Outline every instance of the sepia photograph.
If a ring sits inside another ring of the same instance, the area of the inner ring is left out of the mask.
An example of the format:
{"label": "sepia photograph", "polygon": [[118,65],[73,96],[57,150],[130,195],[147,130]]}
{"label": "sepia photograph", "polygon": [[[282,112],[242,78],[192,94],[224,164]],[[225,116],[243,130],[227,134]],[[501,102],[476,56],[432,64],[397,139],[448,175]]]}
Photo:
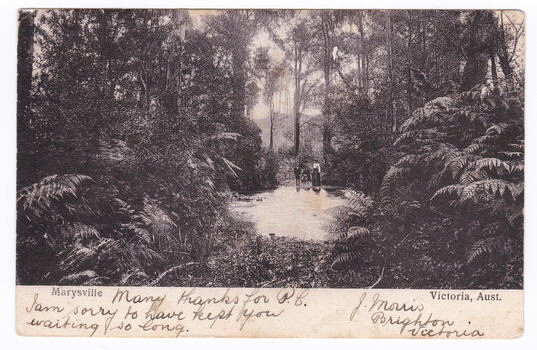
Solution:
{"label": "sepia photograph", "polygon": [[323,10],[21,9],[18,14],[17,81],[17,194],[16,283],[22,286],[129,286],[254,288],[523,289],[524,193],[524,92],[525,18],[521,11],[479,10]]}

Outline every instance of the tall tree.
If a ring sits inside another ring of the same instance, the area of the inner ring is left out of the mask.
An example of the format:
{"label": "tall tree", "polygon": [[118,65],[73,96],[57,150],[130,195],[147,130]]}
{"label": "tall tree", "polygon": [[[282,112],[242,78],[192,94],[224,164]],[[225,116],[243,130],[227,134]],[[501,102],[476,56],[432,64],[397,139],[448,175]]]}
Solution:
{"label": "tall tree", "polygon": [[256,12],[252,10],[226,10],[210,18],[207,26],[209,35],[218,39],[217,42],[229,57],[232,69],[231,86],[233,97],[231,103],[231,112],[232,118],[240,118],[245,116],[246,100],[246,85],[248,81],[248,69],[247,65],[250,55],[250,49],[251,41],[258,29],[258,21],[256,17]]}
{"label": "tall tree", "polygon": [[513,67],[514,59],[520,46],[519,45],[520,38],[524,35],[524,20],[521,20],[519,24],[505,11],[500,11],[499,17],[500,17],[499,25],[498,50],[498,56],[500,65],[504,76],[508,79],[513,79],[514,68]]}
{"label": "tall tree", "polygon": [[368,50],[366,41],[365,36],[364,27],[365,15],[365,11],[357,11],[354,19],[356,24],[359,35],[359,41],[358,45],[359,49],[359,58],[358,62],[360,83],[360,87],[365,91],[367,91],[369,86],[368,79],[369,81],[368,64]]}
{"label": "tall tree", "polygon": [[397,118],[394,109],[394,78],[393,55],[393,35],[392,18],[391,11],[386,11],[385,14],[386,45],[388,77],[388,93],[387,112],[387,116],[393,120],[392,127],[392,132],[396,131],[398,126],[397,122]]}
{"label": "tall tree", "polygon": [[259,77],[263,84],[263,95],[265,104],[268,104],[269,110],[269,120],[270,124],[269,131],[269,149],[273,151],[274,145],[274,138],[276,117],[276,113],[274,104],[274,100],[276,92],[281,92],[284,78],[286,73],[284,67],[273,59],[269,54],[269,47],[258,47],[255,52],[254,63],[255,70],[259,72]]}
{"label": "tall tree", "polygon": [[30,134],[32,98],[32,84],[34,45],[34,37],[35,27],[34,23],[36,14],[35,11],[27,11],[23,10],[19,12],[18,42],[17,55],[18,60],[17,73],[17,131],[19,146],[17,149],[18,155],[18,174],[17,178],[18,186],[27,184],[26,178],[28,175],[28,167],[33,161],[29,151],[35,148],[31,146],[35,137]]}
{"label": "tall tree", "polygon": [[278,64],[273,64],[269,69],[267,75],[264,93],[265,102],[269,103],[269,118],[270,122],[269,139],[269,149],[273,151],[274,145],[274,138],[276,130],[277,117],[277,113],[275,109],[275,94],[282,90],[283,79],[284,79],[286,73],[285,68]]}
{"label": "tall tree", "polygon": [[333,131],[334,127],[329,95],[332,67],[335,59],[334,55],[338,53],[333,50],[337,50],[333,43],[334,32],[336,27],[337,19],[332,11],[322,11],[320,15],[320,32],[322,35],[321,45],[322,51],[322,60],[321,58],[324,81],[324,98],[322,110],[323,117],[322,130],[323,155],[325,166],[330,169],[331,142],[333,135]]}
{"label": "tall tree", "polygon": [[294,135],[294,153],[297,157],[300,152],[300,134],[301,128],[304,124],[301,121],[302,114],[311,98],[313,89],[317,84],[311,79],[315,69],[311,61],[312,57],[312,50],[315,46],[316,32],[311,30],[314,26],[309,15],[303,14],[299,14],[294,17],[293,22],[285,34],[284,40],[273,34],[273,40],[285,53],[286,59],[290,61],[293,81],[292,87],[293,93],[293,113]]}
{"label": "tall tree", "polygon": [[413,96],[412,70],[413,62],[413,58],[412,54],[413,50],[412,44],[413,40],[413,12],[409,10],[407,13],[408,17],[407,22],[408,29],[407,38],[407,93],[408,101],[407,99],[408,107],[408,116],[410,116],[414,109]]}

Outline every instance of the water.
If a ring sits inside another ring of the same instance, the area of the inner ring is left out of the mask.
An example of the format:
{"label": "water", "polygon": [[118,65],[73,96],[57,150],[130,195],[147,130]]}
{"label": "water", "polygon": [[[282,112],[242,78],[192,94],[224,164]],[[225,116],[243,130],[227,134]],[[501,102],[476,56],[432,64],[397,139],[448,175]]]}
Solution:
{"label": "water", "polygon": [[293,186],[283,186],[275,190],[249,195],[247,199],[236,200],[230,204],[230,212],[236,217],[241,220],[253,222],[259,234],[291,237],[306,240],[323,240],[327,234],[322,227],[328,218],[326,211],[335,206],[343,205],[345,201],[332,191],[328,192],[323,189],[317,192],[307,188],[297,188]]}

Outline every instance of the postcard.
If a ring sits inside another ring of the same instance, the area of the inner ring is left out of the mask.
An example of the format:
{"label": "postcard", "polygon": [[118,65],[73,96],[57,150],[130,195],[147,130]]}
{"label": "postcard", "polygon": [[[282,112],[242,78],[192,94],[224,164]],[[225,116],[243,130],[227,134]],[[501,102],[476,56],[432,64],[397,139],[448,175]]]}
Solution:
{"label": "postcard", "polygon": [[515,338],[523,335],[524,239],[524,162],[525,16],[517,10],[455,10],[21,9],[18,14],[17,127],[16,330],[22,336],[140,337],[399,338]]}

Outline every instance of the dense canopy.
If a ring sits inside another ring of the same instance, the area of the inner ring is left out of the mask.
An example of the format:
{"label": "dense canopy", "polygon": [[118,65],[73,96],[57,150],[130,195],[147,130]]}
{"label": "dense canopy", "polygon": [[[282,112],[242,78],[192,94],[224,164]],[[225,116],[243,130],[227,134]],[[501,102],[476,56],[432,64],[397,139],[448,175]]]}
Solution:
{"label": "dense canopy", "polygon": [[[455,288],[522,288],[524,173],[524,16],[517,11],[245,10],[55,10],[20,11],[18,54],[17,282],[21,284],[155,285],[260,286],[272,283],[312,286],[312,270],[321,273],[316,287]],[[291,244],[272,249],[268,241],[228,214],[227,205],[241,193],[271,189],[288,183],[296,165],[304,166],[320,159],[324,184],[345,188],[346,206],[331,209],[332,222],[327,224],[330,241],[317,244],[302,242],[299,250]],[[305,272],[271,266],[261,251],[286,264],[281,248],[312,264]]]}

